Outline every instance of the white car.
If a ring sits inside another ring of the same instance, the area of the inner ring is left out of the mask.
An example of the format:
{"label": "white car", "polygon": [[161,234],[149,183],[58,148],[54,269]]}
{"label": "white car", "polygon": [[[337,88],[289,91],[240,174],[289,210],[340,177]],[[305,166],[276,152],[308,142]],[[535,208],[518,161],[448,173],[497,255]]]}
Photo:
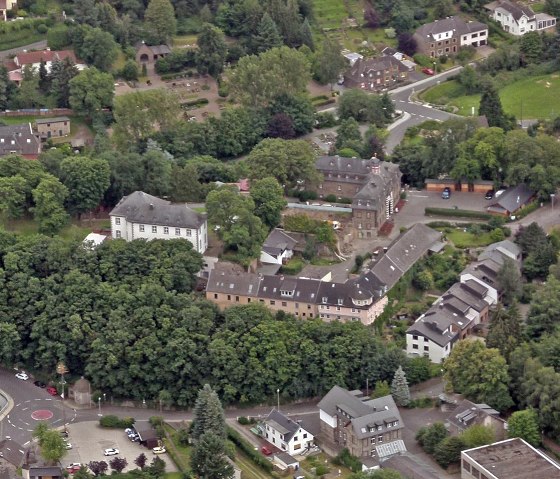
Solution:
{"label": "white car", "polygon": [[65,449],[69,450],[73,448],[71,447],[73,447],[71,443],[67,442],[65,442]]}
{"label": "white car", "polygon": [[504,189],[500,189],[498,190],[497,190],[494,196],[496,197],[494,198],[497,198],[501,196],[506,190]]}
{"label": "white car", "polygon": [[154,447],[152,450],[154,454],[161,454],[166,452],[166,451],[165,447],[161,446],[157,446],[159,447]]}
{"label": "white car", "polygon": [[24,371],[20,372],[15,375],[16,377],[17,378],[21,380],[25,380],[25,381],[29,379],[29,377]]}
{"label": "white car", "polygon": [[104,454],[105,456],[109,456],[118,455],[119,454],[119,450],[115,448],[104,449]]}

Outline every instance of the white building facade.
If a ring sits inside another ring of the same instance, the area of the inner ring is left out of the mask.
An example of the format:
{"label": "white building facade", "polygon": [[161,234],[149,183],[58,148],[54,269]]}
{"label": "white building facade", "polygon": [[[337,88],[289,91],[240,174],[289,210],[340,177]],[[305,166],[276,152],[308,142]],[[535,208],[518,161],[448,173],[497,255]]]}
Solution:
{"label": "white building facade", "polygon": [[111,223],[111,234],[113,239],[123,239],[127,241],[132,241],[138,239],[149,240],[160,239],[166,240],[175,239],[187,239],[196,251],[202,254],[208,248],[208,229],[206,217],[193,211],[184,204],[174,204],[168,201],[137,191],[123,198],[110,213]]}
{"label": "white building facade", "polygon": [[264,422],[263,427],[264,427],[263,436],[271,445],[291,455],[297,455],[313,445],[314,437],[311,433],[301,426],[301,424],[292,420],[277,410],[273,410]]}
{"label": "white building facade", "polygon": [[490,17],[501,25],[503,30],[515,36],[521,36],[531,31],[541,31],[551,29],[556,26],[556,18],[544,13],[535,13],[530,6],[507,0],[499,0],[486,5],[486,9],[490,11]]}

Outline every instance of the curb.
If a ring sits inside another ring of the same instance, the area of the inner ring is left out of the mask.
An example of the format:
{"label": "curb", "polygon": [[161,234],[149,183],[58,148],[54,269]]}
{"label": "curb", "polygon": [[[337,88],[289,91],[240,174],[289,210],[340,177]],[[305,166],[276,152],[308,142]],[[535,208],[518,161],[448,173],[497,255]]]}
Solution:
{"label": "curb", "polygon": [[0,421],[2,421],[10,412],[13,409],[14,405],[13,399],[6,393],[2,390],[0,390],[0,394],[4,396],[7,400],[7,403],[5,407],[1,410],[0,415]]}

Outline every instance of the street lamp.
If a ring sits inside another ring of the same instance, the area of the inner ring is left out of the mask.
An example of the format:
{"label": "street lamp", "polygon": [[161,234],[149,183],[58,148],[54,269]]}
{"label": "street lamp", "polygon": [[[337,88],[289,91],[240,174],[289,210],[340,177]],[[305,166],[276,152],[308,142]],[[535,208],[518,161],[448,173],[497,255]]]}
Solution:
{"label": "street lamp", "polygon": [[554,203],[555,195],[553,192],[551,195],[550,193],[551,201],[551,206],[553,210],[554,207]]}
{"label": "street lamp", "polygon": [[99,396],[98,399],[98,403],[99,411],[98,416],[102,416],[101,409],[101,396]]}
{"label": "street lamp", "polygon": [[63,414],[63,421],[64,429],[66,432],[66,424],[65,407],[64,402],[65,384],[64,375],[69,372],[67,367],[66,366],[63,362],[59,362],[56,367],[56,371],[58,375],[59,373],[61,377],[61,384],[62,388],[61,397],[61,402]]}
{"label": "street lamp", "polygon": [[279,395],[280,389],[277,389],[277,410],[280,411],[280,399]]}

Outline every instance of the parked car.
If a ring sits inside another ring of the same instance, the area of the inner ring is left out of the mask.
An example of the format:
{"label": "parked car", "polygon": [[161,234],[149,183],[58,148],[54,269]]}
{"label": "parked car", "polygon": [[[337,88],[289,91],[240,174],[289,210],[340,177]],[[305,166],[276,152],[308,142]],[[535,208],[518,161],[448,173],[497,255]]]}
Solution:
{"label": "parked car", "polygon": [[451,195],[451,190],[449,187],[445,187],[441,195],[442,199],[450,199]]}
{"label": "parked car", "polygon": [[69,473],[73,474],[78,471],[79,471],[81,467],[81,463],[70,463],[66,468],[66,469]]}
{"label": "parked car", "polygon": [[494,197],[495,191],[493,189],[486,191],[485,198],[486,200],[490,200]]}
{"label": "parked car", "polygon": [[130,441],[134,442],[138,442],[140,440],[140,436],[137,434],[129,434],[128,437]]}
{"label": "parked car", "polygon": [[56,387],[50,386],[46,388],[47,393],[51,395],[52,396],[57,396],[58,394]]}
{"label": "parked car", "polygon": [[118,455],[119,454],[119,450],[115,448],[109,448],[104,450],[104,454],[105,456],[109,456]]}
{"label": "parked car", "polygon": [[161,446],[157,446],[159,447],[154,447],[152,450],[154,454],[161,454],[166,452],[166,451],[165,447]]}
{"label": "parked car", "polygon": [[17,378],[21,380],[25,380],[25,381],[29,379],[29,377],[23,370],[15,375],[16,377]]}
{"label": "parked car", "polygon": [[59,433],[61,436],[61,437],[65,438],[65,439],[69,437],[68,431],[66,430],[61,430],[63,431],[59,431]]}
{"label": "parked car", "polygon": [[46,384],[40,381],[36,381],[35,380],[34,385],[41,388],[45,388],[46,386]]}
{"label": "parked car", "polygon": [[127,435],[134,434],[135,434],[135,431],[134,430],[130,428],[126,428],[125,431],[125,432]]}
{"label": "parked car", "polygon": [[272,454],[272,452],[268,447],[264,446],[261,447],[261,451],[264,455],[268,456]]}
{"label": "parked car", "polygon": [[71,447],[73,447],[71,443],[67,442],[65,442],[65,449],[69,450],[73,448]]}
{"label": "parked car", "polygon": [[495,198],[497,198],[503,194],[506,190],[504,189],[501,189],[497,190],[495,194]]}
{"label": "parked car", "polygon": [[429,75],[431,76],[435,74],[434,70],[429,68],[423,68],[422,71],[424,74]]}

